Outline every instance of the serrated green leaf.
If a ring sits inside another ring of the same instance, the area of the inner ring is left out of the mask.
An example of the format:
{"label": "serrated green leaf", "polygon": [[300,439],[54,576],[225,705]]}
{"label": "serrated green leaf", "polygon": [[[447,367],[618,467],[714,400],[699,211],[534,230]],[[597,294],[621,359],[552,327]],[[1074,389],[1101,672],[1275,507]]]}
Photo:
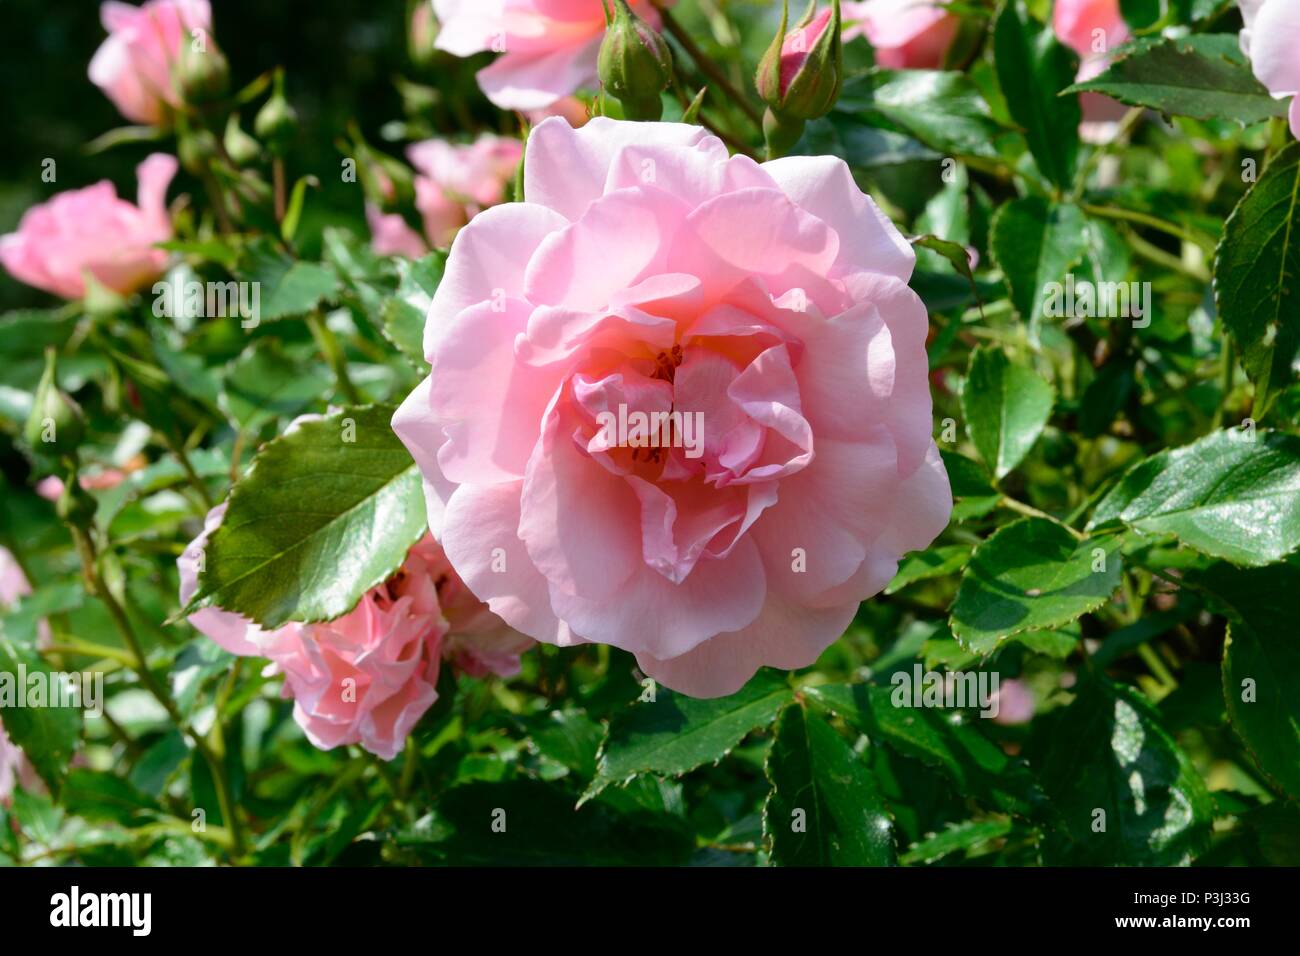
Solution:
{"label": "serrated green leaf", "polygon": [[954,637],[969,650],[987,656],[1009,636],[1031,630],[1050,629],[1064,625],[1106,603],[1119,585],[1121,562],[1119,553],[1122,537],[1112,536],[1080,541],[1059,524],[1042,518],[1027,518],[1003,527],[976,549],[965,571],[949,620]]}
{"label": "serrated green leaf", "polygon": [[1040,768],[1040,779],[1052,803],[1055,825],[1049,829],[1043,847],[1048,864],[1173,866],[1190,863],[1207,845],[1214,810],[1205,785],[1190,760],[1163,728],[1150,704],[1136,691],[1098,676],[1085,679],[1074,702],[1041,727],[1033,749],[1044,751],[1040,759],[1030,756]]}
{"label": "serrated green leaf", "polygon": [[582,800],[589,800],[610,785],[644,772],[668,776],[681,775],[704,764],[720,760],[750,732],[769,725],[794,695],[782,675],[769,670],[761,670],[739,692],[724,698],[696,699],[659,687],[654,701],[638,701],[614,716],[601,749],[598,771]]}
{"label": "serrated green leaf", "polygon": [[1007,203],[998,210],[991,225],[990,250],[995,261],[1004,274],[1013,304],[1022,319],[1029,324],[1032,337],[1037,336],[1051,284],[1064,284],[1067,275],[1084,257],[1087,246],[1086,220],[1080,209],[1072,204],[1056,204],[1040,197],[1032,196]]}
{"label": "serrated green leaf", "polygon": [[216,606],[245,616],[269,628],[288,622],[331,620],[349,611],[367,590],[385,581],[401,564],[409,548],[427,530],[419,470],[389,425],[393,409],[382,405],[346,409],[319,420],[303,423],[298,429],[267,444],[257,456],[250,471],[234,486],[222,525],[209,539],[196,593],[186,612]]}
{"label": "serrated green leaf", "polygon": [[960,522],[985,515],[996,507],[1001,496],[993,486],[986,472],[978,463],[955,452],[942,451],[941,456],[949,478],[954,499],[953,522]]}
{"label": "serrated green leaf", "polygon": [[880,740],[899,752],[940,770],[961,792],[993,808],[1026,817],[1040,812],[1045,798],[1024,762],[1012,757],[977,729],[978,719],[963,711],[908,706],[908,699],[895,697],[899,688],[859,684],[813,686],[803,690],[810,700],[836,714],[870,738]]}
{"label": "serrated green leaf", "polygon": [[772,788],[764,808],[763,825],[773,864],[784,866],[892,866],[896,861],[893,821],[869,767],[819,714],[806,712],[802,706],[793,703],[780,714],[765,771]]}
{"label": "serrated green leaf", "polygon": [[1241,352],[1242,363],[1256,389],[1255,415],[1262,418],[1279,391],[1296,381],[1296,363],[1300,355],[1300,143],[1293,142],[1269,163],[1258,182],[1246,194],[1227,221],[1215,261],[1215,301],[1224,324]]}
{"label": "serrated green leaf", "polygon": [[[38,676],[49,694],[55,690],[55,675],[33,648],[17,645],[8,639],[0,624],[0,719],[9,738],[22,749],[40,776],[55,795],[59,793],[67,773],[69,763],[80,741],[83,715],[78,708],[43,705],[27,698],[28,688],[24,677]],[[27,706],[18,706],[20,699]]]}
{"label": "serrated green leaf", "polygon": [[1286,114],[1286,102],[1273,99],[1252,72],[1235,34],[1196,34],[1175,38],[1140,39],[1120,49],[1115,60],[1100,76],[1071,87],[1069,91],[1102,93],[1129,105],[1147,107],[1168,114],[1186,116],[1201,120],[1218,119],[1247,124]]}
{"label": "serrated green leaf", "polygon": [[1054,389],[1028,366],[1012,363],[1001,349],[984,345],[972,352],[961,400],[968,434],[985,462],[991,467],[996,478],[1001,479],[1017,467],[1034,445],[1050,417],[1055,399]]}
{"label": "serrated green leaf", "polygon": [[1197,551],[1241,565],[1258,566],[1276,562],[1300,547],[1300,438],[1273,432],[1246,433],[1219,431],[1183,448],[1163,451],[1135,465],[1097,505],[1088,529],[1122,525],[1150,535],[1172,534]]}
{"label": "serrated green leaf", "polygon": [[964,545],[953,545],[936,547],[906,555],[900,562],[898,572],[884,590],[885,595],[894,594],[913,583],[947,575],[960,571],[970,557],[971,547]]}
{"label": "serrated green leaf", "polygon": [[313,361],[295,361],[287,356],[275,340],[263,338],[251,345],[228,367],[219,399],[219,407],[239,428],[255,431],[271,420],[291,417],[322,397],[333,382],[333,378],[323,366]]}
{"label": "serrated green leaf", "polygon": [[1070,187],[1076,167],[1079,142],[1078,129],[1082,115],[1078,97],[1062,97],[1057,95],[1073,83],[1076,68],[1073,55],[1055,39],[1053,32],[1033,19],[1019,0],[1008,0],[999,13],[994,26],[994,60],[1000,85],[1012,117],[1024,130],[1030,151],[1043,175],[1062,189]]}
{"label": "serrated green leaf", "polygon": [[416,261],[398,260],[396,264],[400,283],[395,294],[383,303],[382,317],[384,335],[414,364],[421,369],[429,367],[424,356],[423,339],[426,316],[444,272],[447,257],[445,252],[436,251]]}
{"label": "serrated green leaf", "polygon": [[248,249],[247,280],[261,284],[259,321],[273,321],[288,317],[305,315],[323,306],[337,296],[340,289],[339,277],[328,264],[295,260],[275,250],[265,242]]}
{"label": "serrated green leaf", "polygon": [[913,845],[900,858],[900,863],[907,865],[922,863],[932,863],[953,853],[975,850],[1009,834],[1013,826],[1009,818],[976,821],[972,820],[954,824]]}
{"label": "serrated green leaf", "polygon": [[979,91],[963,73],[933,70],[875,70],[846,80],[834,111],[836,115],[848,114],[863,123],[904,134],[945,154],[996,156],[996,137],[1005,131],[992,116]]}
{"label": "serrated green leaf", "polygon": [[1294,798],[1300,798],[1300,658],[1300,637],[1297,633],[1297,622],[1300,618],[1300,568],[1291,562],[1266,568],[1243,570],[1221,563],[1188,578],[1193,585],[1209,593],[1211,602],[1224,610],[1229,622],[1222,667],[1223,693],[1230,721],[1264,772]]}

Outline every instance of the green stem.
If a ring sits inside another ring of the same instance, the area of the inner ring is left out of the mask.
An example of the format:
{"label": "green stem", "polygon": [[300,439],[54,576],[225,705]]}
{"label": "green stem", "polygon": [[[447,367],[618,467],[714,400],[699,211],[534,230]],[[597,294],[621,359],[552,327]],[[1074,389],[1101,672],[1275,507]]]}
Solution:
{"label": "green stem", "polygon": [[1044,519],[1052,522],[1063,528],[1079,541],[1085,540],[1087,536],[1054,516],[1033,506],[1004,494],[999,501],[999,505],[1022,515]]}
{"label": "green stem", "polygon": [[1211,239],[1178,225],[1143,212],[1112,206],[1100,206],[1084,203],[1081,208],[1089,214],[1100,217],[1144,226],[1164,233],[1200,247],[1208,252],[1213,252],[1215,245]]}
{"label": "green stem", "polygon": [[215,503],[206,485],[198,474],[192,463],[184,446],[169,435],[160,433],[165,444],[178,461],[189,483],[199,495],[207,510],[211,510]]}
{"label": "green stem", "polygon": [[346,357],[337,338],[328,326],[320,312],[316,311],[308,315],[307,324],[322,353],[334,373],[338,388],[350,405],[363,405],[364,400],[349,377],[346,365]]}
{"label": "green stem", "polygon": [[240,858],[244,851],[243,834],[229,779],[223,763],[213,751],[203,737],[191,728],[169,695],[149,669],[144,651],[125,611],[107,585],[99,571],[94,544],[85,528],[69,524],[81,565],[88,592],[103,603],[133,657],[132,666],[145,688],[161,705],[177,728],[192,740],[196,750],[208,764],[217,788],[218,803],[230,834],[233,857]]}
{"label": "green stem", "polygon": [[662,22],[666,30],[692,59],[700,71],[738,106],[755,125],[761,129],[762,119],[757,109],[731,82],[718,66],[700,49],[688,32],[682,28],[670,11],[656,3]]}

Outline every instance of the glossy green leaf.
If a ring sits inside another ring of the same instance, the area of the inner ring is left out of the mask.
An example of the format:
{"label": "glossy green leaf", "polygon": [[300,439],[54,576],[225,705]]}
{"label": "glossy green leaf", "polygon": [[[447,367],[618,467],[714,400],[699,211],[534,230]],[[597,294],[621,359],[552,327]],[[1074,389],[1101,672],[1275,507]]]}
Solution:
{"label": "glossy green leaf", "polygon": [[1031,755],[1050,800],[1055,820],[1044,843],[1045,862],[1050,864],[1174,866],[1188,863],[1207,847],[1213,811],[1207,788],[1189,759],[1165,730],[1147,700],[1137,691],[1098,676],[1084,679],[1074,702],[1041,727]]}
{"label": "glossy green leaf", "polygon": [[795,703],[781,712],[765,772],[772,787],[763,812],[764,833],[774,864],[784,866],[887,866],[896,863],[893,819],[867,764],[822,716]]}
{"label": "glossy green leaf", "polygon": [[1300,565],[1284,563],[1266,568],[1245,570],[1220,563],[1190,579],[1193,584],[1209,593],[1211,603],[1225,612],[1229,623],[1222,668],[1223,694],[1229,718],[1262,770],[1295,798],[1300,798],[1300,666]]}
{"label": "glossy green leaf", "polygon": [[1007,203],[998,210],[991,227],[990,248],[993,258],[1004,274],[1014,306],[1022,319],[1030,325],[1031,334],[1037,335],[1053,283],[1064,285],[1068,273],[1085,257],[1087,245],[1086,220],[1079,208],[1070,204],[1056,204],[1035,195]]}
{"label": "glossy green leaf", "polygon": [[305,424],[263,447],[249,472],[233,488],[223,523],[208,541],[199,587],[187,611],[211,606],[237,612],[269,628],[288,622],[330,620],[350,610],[367,590],[381,583],[400,566],[409,547],[427,530],[419,470],[389,426],[393,409],[382,405],[347,409]]}
{"label": "glossy green leaf", "polygon": [[1024,762],[1008,755],[979,729],[978,711],[914,707],[904,689],[903,676],[915,683],[915,673],[902,670],[893,686],[831,684],[808,687],[804,692],[810,700],[843,718],[847,723],[874,740],[879,739],[892,748],[942,772],[959,791],[993,808],[1026,817],[1041,813],[1044,796]]}
{"label": "glossy green leaf", "polygon": [[[42,779],[55,795],[59,793],[67,773],[69,763],[79,744],[82,726],[82,713],[78,707],[53,706],[48,696],[56,690],[55,681],[66,681],[65,677],[55,675],[33,648],[18,645],[10,641],[0,624],[0,707],[4,731],[15,745],[20,746]],[[27,680],[29,676],[38,680],[44,700],[35,698],[28,692],[38,685]]]}
{"label": "glossy green leaf", "polygon": [[1071,87],[1071,92],[1094,92],[1104,94],[1129,105],[1147,107],[1167,114],[1186,116],[1202,120],[1217,119],[1247,124],[1286,114],[1286,101],[1274,100],[1252,72],[1236,34],[1203,34],[1171,38],[1141,39],[1121,49],[1113,63],[1098,77]]}
{"label": "glossy green leaf", "polygon": [[953,634],[963,646],[978,654],[990,654],[1006,637],[1032,630],[1050,629],[1064,625],[1107,602],[1120,583],[1120,535],[1080,541],[1055,522],[1040,518],[1026,518],[1002,528],[976,549],[964,573],[949,619]]}
{"label": "glossy green leaf", "polygon": [[613,783],[622,783],[643,772],[672,777],[723,758],[750,732],[769,725],[793,695],[783,675],[762,669],[740,691],[725,698],[695,699],[658,686],[654,700],[639,700],[614,716],[601,749],[597,774],[583,799],[588,800]]}
{"label": "glossy green leaf", "polygon": [[967,432],[982,457],[999,480],[1017,467],[1034,445],[1051,415],[1055,399],[1054,388],[1026,365],[1011,362],[1003,350],[985,345],[972,352],[961,397]]}
{"label": "glossy green leaf", "polygon": [[417,368],[427,368],[423,346],[423,339],[426,316],[443,275],[447,254],[436,251],[417,261],[398,260],[396,266],[400,279],[397,292],[383,303],[382,316],[384,334]]}
{"label": "glossy green leaf", "polygon": [[1013,829],[1011,820],[1002,818],[978,821],[965,821],[951,826],[913,845],[900,858],[900,863],[906,865],[931,863],[957,852],[968,853],[985,847],[992,842],[1006,837]]}
{"label": "glossy green leaf", "polygon": [[961,522],[983,516],[996,508],[1001,496],[993,486],[986,471],[976,462],[955,452],[942,451],[941,455],[954,497],[953,522]]}
{"label": "glossy green leaf", "polygon": [[290,418],[322,398],[334,380],[327,369],[318,362],[295,360],[287,356],[274,339],[259,339],[228,367],[219,401],[220,408],[240,428],[255,431],[270,420]]}
{"label": "glossy green leaf", "polygon": [[1293,142],[1270,162],[1259,179],[1234,210],[1225,227],[1215,263],[1215,300],[1224,324],[1239,349],[1243,365],[1256,389],[1255,414],[1262,417],[1280,390],[1296,380],[1296,364],[1300,356],[1300,143]]}
{"label": "glossy green leaf", "polygon": [[1051,28],[1040,24],[1027,13],[1023,1],[1009,0],[1000,11],[994,26],[994,60],[1000,85],[1012,118],[1024,129],[1029,148],[1039,169],[1048,180],[1063,188],[1070,186],[1076,168],[1079,143],[1078,128],[1082,115],[1077,97],[1057,95],[1073,83],[1076,70],[1074,55],[1056,40]]}
{"label": "glossy green leaf", "polygon": [[251,248],[246,271],[248,280],[260,284],[260,321],[273,321],[287,317],[304,315],[321,307],[336,296],[340,288],[337,273],[326,264],[295,260],[283,255],[265,243]]}
{"label": "glossy green leaf", "polygon": [[949,575],[961,570],[969,559],[972,549],[967,545],[935,546],[927,550],[909,553],[900,561],[897,573],[884,590],[885,595],[894,594],[913,583]]}
{"label": "glossy green leaf", "polygon": [[1205,554],[1250,567],[1276,562],[1300,546],[1300,437],[1268,432],[1256,433],[1219,431],[1183,448],[1163,451],[1135,465],[1097,505],[1088,529],[1123,525],[1148,535],[1174,534],[1185,544]]}
{"label": "glossy green leaf", "polygon": [[849,114],[859,122],[905,134],[942,153],[991,156],[996,155],[995,138],[1004,131],[994,119],[976,87],[962,73],[931,70],[877,70],[846,80],[835,108],[835,115]]}

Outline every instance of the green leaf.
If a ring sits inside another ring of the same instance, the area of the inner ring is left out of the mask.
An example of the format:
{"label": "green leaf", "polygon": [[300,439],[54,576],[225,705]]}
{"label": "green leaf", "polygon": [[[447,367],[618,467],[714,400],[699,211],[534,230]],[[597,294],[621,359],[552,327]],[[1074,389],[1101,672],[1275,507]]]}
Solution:
{"label": "green leaf", "polygon": [[1246,125],[1286,114],[1287,102],[1273,99],[1252,72],[1240,48],[1237,34],[1196,34],[1175,38],[1140,39],[1120,49],[1114,62],[1097,78],[1072,86],[1067,92],[1094,92],[1104,94],[1131,106],[1147,107],[1168,114],[1186,116],[1202,120],[1216,119],[1232,121]]}
{"label": "green leaf", "polygon": [[848,114],[869,125],[905,134],[945,154],[996,156],[995,139],[1005,131],[991,116],[987,105],[973,83],[963,73],[932,70],[875,70],[846,80],[835,108],[835,114]]}
{"label": "green leaf", "polygon": [[1031,755],[1052,804],[1056,825],[1049,830],[1043,849],[1048,864],[1173,866],[1190,863],[1207,845],[1214,809],[1205,785],[1189,759],[1162,727],[1154,710],[1139,692],[1099,677],[1086,677],[1075,700],[1040,727],[1035,749],[1045,751],[1040,760]]}
{"label": "green leaf", "polygon": [[907,865],[932,863],[953,853],[977,850],[996,840],[1006,837],[1012,830],[1012,820],[1004,818],[978,821],[971,820],[955,824],[913,845],[900,859],[900,863]]}
{"label": "green leaf", "polygon": [[241,429],[256,431],[264,424],[277,418],[289,418],[320,399],[331,386],[334,378],[316,361],[296,361],[288,357],[275,339],[260,338],[248,347],[227,369],[219,402],[222,411]]}
{"label": "green leaf", "polygon": [[894,823],[870,769],[841,736],[820,716],[794,703],[781,713],[765,771],[772,788],[764,808],[763,827],[773,864],[787,866],[887,866],[895,864]]}
{"label": "green leaf", "polygon": [[1044,518],[1026,518],[1001,528],[977,548],[963,576],[949,619],[954,637],[969,650],[987,656],[1007,637],[1031,630],[1052,629],[1068,623],[1106,603],[1119,585],[1121,562],[1119,554],[1121,535],[1079,541],[1060,525]]}
{"label": "green leaf", "polygon": [[0,630],[0,716],[4,730],[13,742],[22,749],[50,790],[57,796],[67,773],[69,763],[81,738],[82,716],[79,708],[51,706],[48,698],[43,706],[37,706],[38,701],[29,698],[26,678],[38,676],[48,694],[55,692],[55,681],[65,679],[56,676],[33,649],[15,644]]}
{"label": "green leaf", "polygon": [[623,812],[599,800],[575,810],[573,795],[556,785],[521,779],[498,783],[476,782],[453,787],[438,798],[429,835],[419,840],[419,847],[436,854],[437,861],[460,866],[672,865],[684,863],[694,846],[691,836],[674,817],[646,812]]}
{"label": "green leaf", "polygon": [[954,499],[953,522],[960,522],[983,516],[996,508],[1001,496],[993,486],[987,474],[979,464],[971,459],[954,452],[940,451],[949,479]]}
{"label": "green leaf", "polygon": [[385,581],[401,564],[409,548],[427,530],[419,470],[389,426],[394,409],[382,405],[346,409],[322,419],[304,423],[291,434],[273,440],[261,449],[248,473],[233,487],[223,524],[209,539],[196,593],[185,614],[203,607],[220,607],[243,615],[270,629],[289,621],[329,621],[349,611],[367,590]]}
{"label": "green leaf", "polygon": [[246,269],[249,280],[260,284],[260,321],[273,321],[287,317],[304,315],[321,307],[336,297],[340,288],[339,278],[333,269],[323,263],[297,261],[277,251],[266,242],[250,248]]}
{"label": "green leaf", "polygon": [[1205,554],[1247,566],[1261,566],[1278,561],[1300,546],[1300,438],[1275,432],[1256,433],[1219,431],[1182,448],[1163,451],[1133,466],[1095,508],[1088,530],[1123,525],[1145,534],[1174,534],[1185,544]]}
{"label": "green leaf", "polygon": [[1076,167],[1079,142],[1078,129],[1082,116],[1078,97],[1058,97],[1059,93],[1072,84],[1076,70],[1074,54],[1055,40],[1052,30],[1031,19],[1022,2],[1009,0],[1000,11],[994,26],[994,58],[999,82],[1012,118],[1024,129],[1030,151],[1043,175],[1062,189],[1070,187]]}
{"label": "green leaf", "polygon": [[724,698],[694,699],[659,686],[655,701],[638,701],[614,716],[600,752],[598,772],[582,799],[589,800],[611,784],[624,782],[643,772],[673,777],[723,758],[750,732],[769,725],[794,695],[782,675],[763,669],[738,692]]}
{"label": "green leaf", "polygon": [[[810,686],[803,691],[810,700],[843,718],[847,723],[874,740],[879,739],[898,752],[940,770],[960,792],[994,808],[1027,818],[1041,812],[1045,797],[1024,762],[1005,753],[999,746],[977,729],[979,718],[963,710],[912,707],[898,684],[892,687],[863,684]],[[898,674],[916,682],[916,670],[896,672],[895,679],[901,681]]]}
{"label": "green leaf", "polygon": [[445,252],[436,251],[416,261],[398,260],[396,264],[399,277],[399,286],[394,296],[386,300],[382,308],[382,328],[385,335],[419,369],[427,369],[428,365],[424,356],[423,339],[426,316],[444,272],[447,257]]}
{"label": "green leaf", "polygon": [[983,345],[972,352],[961,400],[968,434],[985,462],[991,467],[996,478],[1001,479],[1017,467],[1034,445],[1050,417],[1055,399],[1054,389],[1027,365],[1012,363],[1001,349]]}
{"label": "green leaf", "polygon": [[1297,637],[1297,620],[1300,616],[1300,567],[1289,562],[1262,569],[1242,570],[1221,563],[1188,578],[1193,585],[1209,593],[1211,602],[1222,608],[1229,622],[1222,668],[1223,692],[1229,719],[1265,774],[1294,798],[1300,798],[1300,658],[1300,641]]}
{"label": "green leaf", "polygon": [[1279,391],[1295,381],[1297,359],[1300,354],[1300,143],[1293,142],[1269,163],[1258,182],[1245,195],[1227,221],[1215,262],[1215,302],[1225,325],[1241,353],[1242,363],[1256,389],[1255,415],[1262,418]]}
{"label": "green leaf", "polygon": [[995,261],[1004,274],[1014,306],[1022,319],[1030,325],[1031,335],[1037,337],[1051,284],[1064,284],[1067,275],[1084,257],[1087,246],[1086,220],[1079,208],[1070,204],[1057,204],[1036,196],[1011,201],[999,208],[991,224],[990,251]]}
{"label": "green leaf", "polygon": [[923,551],[910,553],[901,560],[896,575],[886,587],[884,591],[885,595],[891,595],[916,582],[949,575],[961,570],[969,559],[972,550],[968,545],[937,546]]}

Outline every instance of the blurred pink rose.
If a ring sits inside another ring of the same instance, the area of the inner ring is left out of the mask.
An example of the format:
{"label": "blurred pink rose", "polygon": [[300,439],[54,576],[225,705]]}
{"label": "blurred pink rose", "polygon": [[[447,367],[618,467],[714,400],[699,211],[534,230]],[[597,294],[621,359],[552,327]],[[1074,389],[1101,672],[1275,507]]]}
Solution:
{"label": "blurred pink rose", "polygon": [[[843,632],[861,602],[888,583],[902,554],[926,546],[947,525],[952,496],[931,432],[924,304],[906,285],[916,258],[905,240],[834,157],[791,157],[759,166],[696,126],[594,119],[579,131],[555,117],[536,127],[527,146],[526,202],[497,206],[476,217],[457,237],[427,319],[424,348],[433,372],[403,403],[392,423],[423,471],[431,531],[468,587],[515,629],[548,643],[601,642],[634,652],[646,674],[696,697],[733,693],[761,666],[806,667]],[[625,412],[681,412],[680,428],[636,448],[604,426],[622,405]]]}
{"label": "blurred pink rose", "polygon": [[126,118],[137,123],[157,125],[163,123],[169,111],[181,102],[171,73],[184,42],[191,42],[193,30],[211,30],[210,0],[150,0],[139,7],[109,0],[100,7],[101,22],[110,35],[97,50],[89,65],[89,77],[109,98]]}
{"label": "blurred pink rose", "polygon": [[[605,19],[600,0],[434,0],[436,14],[441,26],[435,47],[464,58],[486,50],[502,54],[495,62],[477,74],[480,87],[494,104],[503,109],[525,111],[541,109],[581,88],[597,86],[596,58],[605,29]],[[659,16],[648,0],[631,0],[630,6],[653,26],[658,27]]]}
{"label": "blurred pink rose", "polygon": [[844,25],[843,39],[847,41],[859,35],[865,35],[875,50],[877,64],[890,69],[937,69],[943,66],[947,52],[957,34],[960,23],[959,18],[946,10],[947,0],[864,0],[864,2],[846,2],[841,6]]}
{"label": "blurred pink rose", "polygon": [[85,295],[85,272],[89,272],[101,285],[125,295],[153,282],[165,270],[169,254],[153,246],[172,237],[172,227],[165,201],[166,191],[177,170],[177,160],[170,155],[155,153],[138,166],[138,206],[119,198],[112,183],[106,180],[85,188],[59,193],[50,200],[29,209],[22,217],[17,231],[0,237],[0,261],[16,279],[71,300]]}
{"label": "blurred pink rose", "polygon": [[[266,674],[284,674],[283,696],[294,701],[294,718],[314,745],[325,750],[352,742],[387,760],[397,755],[415,724],[434,702],[441,659],[448,657],[456,668],[477,677],[492,673],[507,677],[519,672],[519,656],[533,641],[514,632],[467,593],[436,544],[427,539],[413,547],[401,569],[384,584],[368,592],[353,611],[329,623],[289,624],[269,632],[236,614],[209,607],[190,616],[190,624],[228,651],[239,656],[265,657],[271,661]],[[177,560],[181,579],[180,600],[184,605],[196,590],[201,556],[207,539],[221,523],[227,504],[221,503],[208,514],[204,530]]]}
{"label": "blurred pink rose", "polygon": [[522,144],[517,140],[483,133],[471,144],[455,144],[444,140],[432,139],[411,145],[406,154],[417,172],[415,179],[415,203],[425,225],[423,237],[409,226],[400,214],[383,212],[373,204],[368,204],[366,213],[374,250],[381,254],[418,258],[432,247],[447,248],[458,230],[483,208],[501,202],[522,154]]}
{"label": "blurred pink rose", "polygon": [[1036,696],[1022,681],[1015,679],[1001,680],[996,697],[998,712],[993,719],[995,723],[1002,725],[1015,725],[1029,722],[1034,716],[1036,709]]}
{"label": "blurred pink rose", "polygon": [[7,548],[0,546],[0,608],[6,608],[19,599],[31,595],[31,587],[21,567],[13,555]]}
{"label": "blurred pink rose", "polygon": [[[89,491],[100,490],[108,490],[116,487],[128,477],[128,472],[138,469],[129,467],[126,471],[116,468],[108,468],[95,472],[81,474],[79,482],[82,488]],[[50,475],[38,482],[35,489],[37,494],[49,501],[56,502],[62,496],[65,486],[64,480],[55,475]]]}
{"label": "blurred pink rose", "polygon": [[1289,116],[1292,133],[1300,140],[1300,90],[1300,5],[1293,0],[1238,0],[1245,25],[1240,37],[1243,52],[1250,58],[1254,73],[1274,97],[1280,99],[1292,97]]}
{"label": "blurred pink rose", "polygon": [[[1053,10],[1053,27],[1057,38],[1081,57],[1081,64],[1076,77],[1076,82],[1085,82],[1098,76],[1109,66],[1115,50],[1130,39],[1131,35],[1120,9],[1119,0],[1056,0]],[[1118,121],[1128,109],[1124,105],[1102,94],[1084,92],[1080,99],[1085,124],[1100,124]],[[1103,134],[1085,137],[1092,140],[1109,138]]]}

